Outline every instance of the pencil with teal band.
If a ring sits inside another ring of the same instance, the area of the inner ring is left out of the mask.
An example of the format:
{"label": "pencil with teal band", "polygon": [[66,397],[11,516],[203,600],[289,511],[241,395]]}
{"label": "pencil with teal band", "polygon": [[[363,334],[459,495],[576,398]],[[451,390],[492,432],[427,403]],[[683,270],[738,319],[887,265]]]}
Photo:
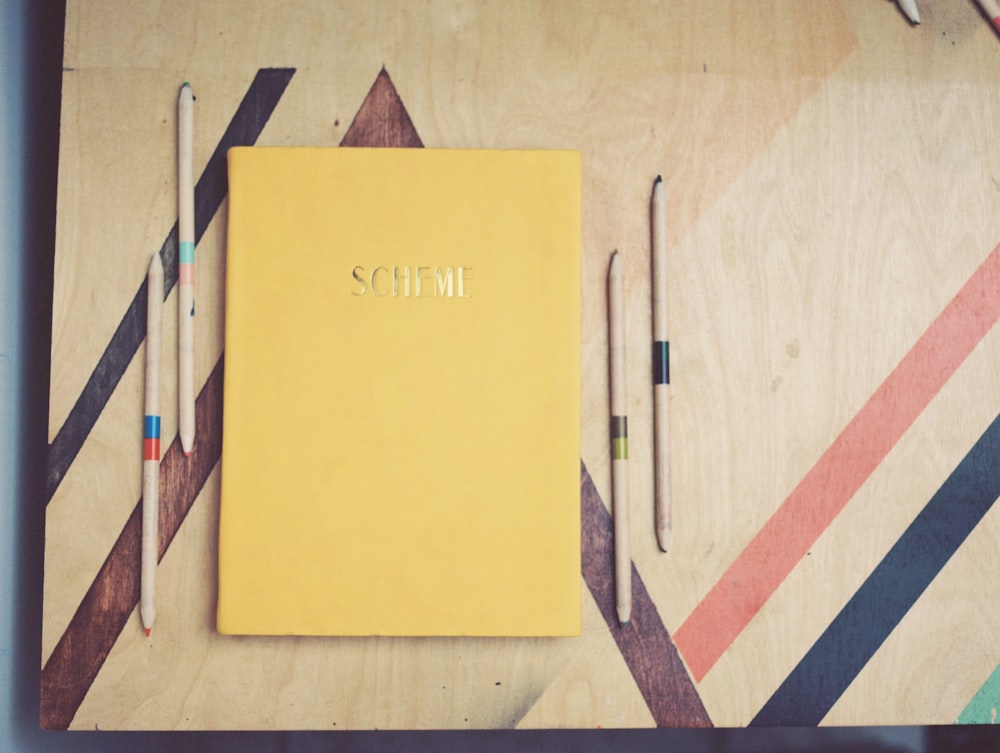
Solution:
{"label": "pencil with teal band", "polygon": [[158,525],[159,519],[160,423],[160,375],[162,352],[162,320],[164,273],[159,253],[153,254],[147,277],[147,327],[145,361],[145,394],[143,430],[142,517],[140,599],[140,616],[147,638],[151,633],[155,616],[155,586],[159,544]]}
{"label": "pencil with teal band", "polygon": [[189,83],[185,82],[181,88],[178,106],[178,292],[179,309],[178,330],[178,388],[179,408],[178,421],[182,450],[187,457],[192,453],[195,437],[194,353],[194,325],[195,245],[193,167],[193,94]]}
{"label": "pencil with teal band", "polygon": [[621,625],[629,623],[631,610],[631,563],[629,533],[627,403],[626,382],[626,366],[624,309],[624,275],[619,254],[616,250],[612,255],[609,267],[608,282],[610,389],[610,434],[612,477],[612,513],[614,528],[614,547],[616,610]]}
{"label": "pencil with teal band", "polygon": [[667,552],[671,533],[671,490],[670,467],[669,402],[670,376],[667,285],[667,230],[665,190],[661,176],[657,176],[653,187],[651,207],[651,224],[653,283],[652,287],[653,303],[653,377],[654,423],[655,525],[658,544],[663,552]]}

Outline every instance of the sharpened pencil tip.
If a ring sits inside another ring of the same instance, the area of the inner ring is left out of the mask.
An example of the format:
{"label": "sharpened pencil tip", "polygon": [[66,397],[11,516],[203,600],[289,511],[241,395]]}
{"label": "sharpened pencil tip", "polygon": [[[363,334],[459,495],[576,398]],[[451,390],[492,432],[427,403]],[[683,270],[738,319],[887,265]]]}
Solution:
{"label": "sharpened pencil tip", "polygon": [[657,542],[658,546],[663,553],[668,553],[670,534],[670,529],[657,529]]}
{"label": "sharpened pencil tip", "polygon": [[610,260],[608,270],[609,279],[621,276],[621,262],[619,254],[616,249],[612,254]]}
{"label": "sharpened pencil tip", "polygon": [[662,176],[658,174],[654,182],[656,184],[662,183]]}
{"label": "sharpened pencil tip", "polygon": [[148,639],[149,636],[150,638],[152,628],[151,627],[149,628],[145,628],[145,633]]}

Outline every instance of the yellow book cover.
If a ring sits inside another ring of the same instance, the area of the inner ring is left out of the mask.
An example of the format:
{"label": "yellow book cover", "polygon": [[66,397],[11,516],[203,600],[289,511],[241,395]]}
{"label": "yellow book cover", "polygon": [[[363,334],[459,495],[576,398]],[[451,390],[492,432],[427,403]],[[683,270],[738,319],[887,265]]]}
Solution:
{"label": "yellow book cover", "polygon": [[559,636],[580,632],[580,156],[574,151],[539,151],[245,147],[230,150],[223,435],[219,551],[218,631],[226,634]]}

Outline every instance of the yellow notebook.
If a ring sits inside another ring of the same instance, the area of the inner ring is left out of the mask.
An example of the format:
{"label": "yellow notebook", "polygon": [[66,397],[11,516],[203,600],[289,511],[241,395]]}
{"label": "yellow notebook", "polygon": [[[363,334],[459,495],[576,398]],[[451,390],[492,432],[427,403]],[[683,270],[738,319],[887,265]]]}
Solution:
{"label": "yellow notebook", "polygon": [[244,147],[230,150],[218,628],[225,634],[554,636],[580,633],[579,395],[580,391],[580,157],[568,151],[524,151]]}

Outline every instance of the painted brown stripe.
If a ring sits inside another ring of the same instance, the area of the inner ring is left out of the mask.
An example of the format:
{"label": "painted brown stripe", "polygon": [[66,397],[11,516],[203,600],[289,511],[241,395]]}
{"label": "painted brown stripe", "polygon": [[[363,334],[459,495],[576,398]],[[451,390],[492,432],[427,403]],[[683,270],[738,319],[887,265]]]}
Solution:
{"label": "painted brown stripe", "polygon": [[660,727],[711,727],[712,723],[692,681],[662,620],[634,565],[632,569],[632,610],[630,622],[624,626],[619,625],[615,608],[613,529],[612,519],[583,463],[581,461],[581,516],[583,577],[656,723]]}
{"label": "painted brown stripe", "polygon": [[383,67],[339,146],[370,147],[423,147],[423,144],[385,68]]}
{"label": "painted brown stripe", "polygon": [[[141,502],[140,498],[92,584],[42,671],[41,682],[41,726],[47,729],[67,729],[118,637],[138,603],[140,590]],[[199,431],[199,449],[186,459],[178,439],[174,440],[161,462],[160,489],[159,556],[160,561],[218,460],[221,450],[222,387],[223,362],[221,358],[196,400],[196,423],[206,431]]]}
{"label": "painted brown stripe", "polygon": [[[633,567],[633,610],[630,624],[619,628],[614,608],[613,537],[611,519],[585,467],[581,462],[582,574],[658,726],[708,727],[713,725],[638,573]],[[41,724],[46,729],[67,729],[139,599],[140,500],[84,599],[42,671]],[[221,358],[196,401],[200,450],[186,459],[176,439],[161,464],[160,559],[164,554],[220,456],[221,448],[222,383],[223,365]],[[384,68],[375,82],[340,145],[404,147],[423,146]]]}
{"label": "painted brown stripe", "polygon": [[[138,602],[140,565],[141,503],[140,499],[92,584],[42,671],[40,725],[47,729],[67,729]],[[196,401],[196,422],[199,427],[199,450],[186,459],[177,438],[161,461],[159,541],[159,560],[164,555],[221,454],[223,362],[221,357]],[[420,140],[384,68],[377,77],[341,145],[368,146],[420,146]]]}

